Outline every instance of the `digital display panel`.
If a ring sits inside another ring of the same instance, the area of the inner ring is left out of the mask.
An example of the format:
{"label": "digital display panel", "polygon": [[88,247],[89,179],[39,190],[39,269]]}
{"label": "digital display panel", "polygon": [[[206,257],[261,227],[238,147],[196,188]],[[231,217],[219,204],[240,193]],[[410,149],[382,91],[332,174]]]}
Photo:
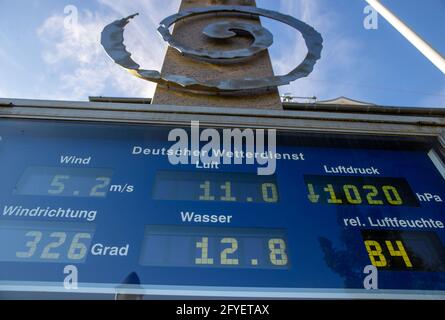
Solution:
{"label": "digital display panel", "polygon": [[[173,143],[168,141],[169,134],[176,126],[24,120],[0,120],[0,293],[7,289],[37,287],[42,290],[64,291],[64,266],[69,265],[79,269],[79,291],[92,289],[109,292],[124,284],[129,275],[136,274],[139,281],[134,289],[136,293],[177,295],[191,290],[204,296],[263,297],[357,297],[384,293],[400,299],[418,292],[427,297],[445,296],[444,246],[445,242],[445,167],[442,147],[433,138],[327,134],[310,132],[277,131],[276,151],[267,153],[266,158],[276,160],[272,175],[258,176],[259,164],[227,164],[211,167],[191,163],[173,164],[167,155]],[[371,265],[378,267],[378,291],[364,289],[365,268]]]}
{"label": "digital display panel", "polygon": [[388,230],[362,230],[361,232],[366,250],[373,265],[380,269],[396,271],[417,271],[440,272],[445,272],[445,249],[436,233],[432,232],[386,231]]}
{"label": "digital display panel", "polygon": [[50,196],[81,197],[106,197],[111,183],[112,170],[81,168],[47,167],[30,167],[25,170],[15,189],[15,194],[27,195]]}
{"label": "digital display panel", "polygon": [[308,198],[311,203],[318,204],[316,203],[335,205],[359,205],[382,206],[420,206],[417,198],[404,178],[391,178],[348,176],[323,176],[305,175],[304,178],[308,191]]}
{"label": "digital display panel", "polygon": [[274,176],[259,176],[255,174],[239,173],[225,173],[169,171],[156,172],[156,178],[154,186],[153,198],[159,200],[172,200],[195,201],[212,202],[216,201],[227,202],[246,202],[269,203],[279,203],[279,193],[277,184]]}
{"label": "digital display panel", "polygon": [[221,267],[262,269],[275,268],[290,268],[287,252],[287,243],[285,234],[283,230],[256,229],[203,228],[192,227],[158,226],[147,226],[143,243],[140,264],[148,266],[171,266],[223,268]]}
{"label": "digital display panel", "polygon": [[81,224],[41,223],[15,222],[0,223],[0,243],[2,243],[2,248],[0,251],[0,261],[9,262],[15,261],[20,262],[61,263],[85,263],[94,234],[94,230],[92,226]]}

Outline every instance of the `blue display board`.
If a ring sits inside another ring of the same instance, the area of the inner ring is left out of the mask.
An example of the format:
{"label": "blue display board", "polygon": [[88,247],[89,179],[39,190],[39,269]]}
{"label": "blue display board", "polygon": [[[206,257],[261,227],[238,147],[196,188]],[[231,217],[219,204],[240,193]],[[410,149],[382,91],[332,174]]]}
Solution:
{"label": "blue display board", "polygon": [[167,155],[173,143],[166,140],[171,128],[166,126],[15,120],[0,120],[0,291],[22,286],[63,288],[65,266],[72,265],[78,269],[79,287],[109,290],[125,284],[144,294],[163,289],[175,294],[202,290],[223,292],[235,296],[308,296],[364,293],[365,267],[372,264],[378,271],[378,291],[390,292],[396,296],[407,293],[442,294],[445,290],[445,183],[440,151],[433,140],[417,138],[353,137],[285,132],[278,132],[276,173],[268,176],[258,176],[256,165],[219,165],[217,169],[193,165],[171,165]]}

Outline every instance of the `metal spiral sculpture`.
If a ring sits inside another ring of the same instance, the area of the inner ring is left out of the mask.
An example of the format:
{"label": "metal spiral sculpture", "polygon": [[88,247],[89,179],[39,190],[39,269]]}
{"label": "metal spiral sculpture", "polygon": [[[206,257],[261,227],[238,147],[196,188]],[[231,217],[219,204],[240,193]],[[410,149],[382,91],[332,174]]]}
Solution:
{"label": "metal spiral sculpture", "polygon": [[124,43],[124,30],[126,26],[137,14],[116,21],[106,26],[102,32],[101,43],[107,53],[114,61],[137,77],[169,87],[207,93],[234,93],[242,91],[260,89],[268,89],[288,84],[293,81],[308,76],[313,70],[316,63],[321,57],[323,42],[322,36],[314,28],[295,18],[277,12],[249,6],[213,6],[202,8],[196,8],[180,12],[164,19],[160,24],[158,32],[169,45],[185,56],[217,63],[249,58],[269,48],[273,43],[273,35],[261,25],[242,22],[221,22],[213,23],[204,28],[203,33],[211,39],[222,40],[237,36],[250,36],[254,40],[249,48],[225,51],[212,51],[204,49],[197,49],[191,48],[174,39],[168,28],[175,23],[187,18],[210,13],[235,13],[266,17],[287,24],[300,32],[307,46],[308,52],[303,62],[287,74],[256,79],[250,78],[211,80],[203,82],[191,77],[176,74],[162,75],[158,71],[141,69],[140,65],[133,60]]}

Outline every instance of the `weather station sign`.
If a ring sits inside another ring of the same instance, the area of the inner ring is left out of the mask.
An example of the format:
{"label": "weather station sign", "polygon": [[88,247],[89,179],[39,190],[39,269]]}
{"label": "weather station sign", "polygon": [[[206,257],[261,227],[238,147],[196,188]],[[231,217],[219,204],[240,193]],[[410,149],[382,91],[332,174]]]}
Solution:
{"label": "weather station sign", "polygon": [[[131,56],[124,44],[124,29],[136,15],[114,21],[103,29],[101,43],[112,60],[135,76],[159,84],[153,101],[161,101],[162,95],[172,101],[193,102],[185,105],[133,106],[100,104],[52,103],[45,108],[27,105],[20,109],[10,103],[7,110],[0,110],[0,292],[39,292],[111,294],[138,296],[252,298],[445,299],[445,171],[443,146],[434,133],[414,134],[430,124],[423,118],[417,122],[397,114],[396,120],[365,114],[358,121],[353,115],[320,113],[315,117],[307,111],[290,113],[284,110],[267,110],[262,114],[258,107],[282,106],[276,87],[310,75],[322,53],[324,39],[312,26],[290,16],[252,6],[225,6],[189,8],[164,19],[157,30],[172,50],[163,72],[143,69]],[[256,75],[256,69],[263,70],[267,49],[273,44],[273,35],[259,23],[259,17],[276,20],[300,32],[307,48],[305,59],[286,75]],[[213,44],[247,36],[251,40],[249,48],[224,50],[187,46],[168,31],[176,23],[186,26],[201,18],[212,20],[197,37]],[[251,59],[250,72],[238,67],[238,77],[204,77],[214,63],[214,71],[231,64],[247,66]],[[196,72],[191,75],[171,73],[177,61]],[[233,102],[250,104],[249,114],[227,106]],[[202,101],[225,104],[218,109],[200,105]],[[394,130],[405,125],[412,131],[407,134]],[[383,131],[390,123],[393,131]],[[36,108],[40,113],[29,115]]]}
{"label": "weather station sign", "polygon": [[[125,287],[133,294],[164,293],[184,295],[271,297],[299,297],[386,294],[396,297],[423,292],[431,295],[445,291],[444,166],[434,142],[419,138],[402,139],[364,136],[348,137],[278,131],[276,151],[249,154],[239,149],[238,157],[266,157],[276,163],[273,174],[257,175],[258,165],[220,163],[218,167],[201,168],[194,163],[173,165],[168,157],[175,153],[174,144],[165,140],[172,128],[167,126],[50,122],[34,120],[2,120],[0,149],[2,183],[0,187],[0,263],[1,287],[8,289],[35,286],[36,290],[63,288],[62,266],[75,265],[79,273],[79,289],[112,292],[131,276]],[[364,290],[364,268],[370,265],[378,270],[378,290]],[[221,147],[216,153],[230,152]]]}

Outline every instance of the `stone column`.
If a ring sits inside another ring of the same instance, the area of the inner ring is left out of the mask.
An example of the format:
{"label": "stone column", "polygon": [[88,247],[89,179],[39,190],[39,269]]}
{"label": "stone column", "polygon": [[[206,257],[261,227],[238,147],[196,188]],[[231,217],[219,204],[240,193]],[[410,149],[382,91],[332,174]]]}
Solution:
{"label": "stone column", "polygon": [[[261,78],[273,75],[271,60],[267,50],[241,62],[224,64],[214,64],[183,56],[173,48],[168,48],[162,69],[162,74],[175,74],[191,76],[201,81],[213,79],[233,79],[246,77]],[[277,87],[268,92],[260,92],[252,94],[239,96],[214,95],[190,93],[179,91],[158,86],[153,99],[153,104],[164,105],[202,106],[221,107],[276,109],[283,109]],[[226,41],[225,44],[219,44],[208,40],[202,31],[208,24],[225,20],[244,21],[261,24],[258,18],[243,16],[218,16],[213,13],[206,16],[202,15],[195,17],[189,18],[176,24],[173,33],[174,37],[188,46],[196,48],[204,48],[212,50],[229,50],[237,48],[244,48],[250,45],[251,39],[247,37],[236,37]],[[256,6],[255,0],[182,0],[180,10],[198,7],[217,5],[247,5]]]}

